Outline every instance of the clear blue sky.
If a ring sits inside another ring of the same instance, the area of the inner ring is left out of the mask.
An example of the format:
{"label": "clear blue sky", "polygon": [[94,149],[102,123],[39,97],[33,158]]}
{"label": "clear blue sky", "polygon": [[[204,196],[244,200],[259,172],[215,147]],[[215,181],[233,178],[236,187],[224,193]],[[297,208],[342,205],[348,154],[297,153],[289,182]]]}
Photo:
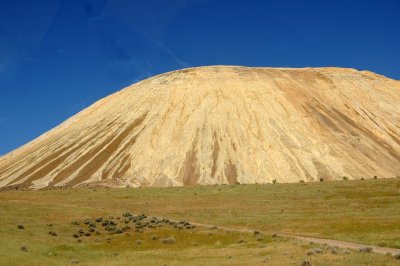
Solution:
{"label": "clear blue sky", "polygon": [[294,1],[278,0],[274,1],[172,0],[119,0],[80,0],[0,0],[0,154],[4,154],[35,138],[99,99],[137,81],[156,74],[185,67],[216,64],[233,65],[290,67],[317,66],[336,66],[370,70],[400,80],[400,0],[353,1],[349,0],[323,1]]}

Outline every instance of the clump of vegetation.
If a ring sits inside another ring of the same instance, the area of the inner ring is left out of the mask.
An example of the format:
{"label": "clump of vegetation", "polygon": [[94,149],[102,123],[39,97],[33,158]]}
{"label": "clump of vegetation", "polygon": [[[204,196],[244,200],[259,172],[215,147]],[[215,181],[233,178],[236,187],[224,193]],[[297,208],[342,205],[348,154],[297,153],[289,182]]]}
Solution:
{"label": "clump of vegetation", "polygon": [[274,179],[272,181],[273,184],[277,183],[277,181],[278,180]]}
{"label": "clump of vegetation", "polygon": [[129,230],[132,228],[129,226],[125,226],[122,228],[122,232],[123,230],[124,232]]}
{"label": "clump of vegetation", "polygon": [[375,179],[379,178],[375,175],[374,178]]}
{"label": "clump of vegetation", "polygon": [[346,181],[349,179],[347,176],[343,176],[342,179]]}
{"label": "clump of vegetation", "polygon": [[28,251],[28,248],[26,246],[22,246],[20,249],[21,251],[26,252]]}
{"label": "clump of vegetation", "polygon": [[324,180],[324,178],[320,178],[320,180],[318,181],[323,182]]}
{"label": "clump of vegetation", "polygon": [[122,214],[122,216],[127,218],[128,217],[132,217],[133,215],[133,214],[129,212],[126,212]]}
{"label": "clump of vegetation", "polygon": [[316,249],[312,249],[307,252],[308,257],[309,256],[317,254],[322,254],[323,252],[323,250],[318,248],[314,248]]}
{"label": "clump of vegetation", "polygon": [[24,229],[25,228],[24,225],[20,224],[16,226],[18,227],[16,228],[20,229]]}
{"label": "clump of vegetation", "polygon": [[175,244],[176,242],[177,241],[173,238],[163,238],[165,239],[161,239],[161,242],[164,244]]}
{"label": "clump of vegetation", "polygon": [[70,262],[72,264],[79,264],[80,261],[77,259],[71,259]]}
{"label": "clump of vegetation", "polygon": [[372,248],[370,247],[363,247],[358,250],[362,253],[371,253],[372,252]]}
{"label": "clump of vegetation", "polygon": [[48,234],[53,236],[57,236],[57,233],[53,231],[49,231]]}

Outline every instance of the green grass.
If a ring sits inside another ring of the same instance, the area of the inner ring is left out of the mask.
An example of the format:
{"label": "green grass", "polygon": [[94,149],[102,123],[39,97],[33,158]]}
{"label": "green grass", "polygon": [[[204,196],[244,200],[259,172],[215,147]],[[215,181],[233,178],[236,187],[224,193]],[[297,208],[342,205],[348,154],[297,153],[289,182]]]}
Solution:
{"label": "green grass", "polygon": [[[80,189],[25,191],[6,191],[0,193],[0,265],[69,265],[72,258],[80,259],[80,265],[189,265],[263,265],[265,258],[272,265],[297,265],[303,260],[309,260],[315,265],[396,265],[395,259],[382,255],[353,253],[349,255],[334,255],[326,253],[311,257],[304,255],[311,246],[294,240],[264,237],[262,248],[251,234],[214,230],[212,236],[209,229],[199,228],[193,231],[168,228],[146,229],[144,233],[129,232],[129,235],[112,235],[111,244],[105,241],[106,235],[87,237],[79,244],[71,235],[77,230],[70,222],[99,216],[120,215],[126,211],[173,219],[238,228],[249,228],[263,231],[266,236],[272,232],[321,237],[391,247],[400,248],[400,179],[375,179],[371,180],[285,184],[253,185],[231,185],[195,187],[123,189]],[[161,237],[173,236],[177,241],[173,246],[150,240],[154,232]],[[237,244],[238,238],[245,238],[249,243]],[[47,233],[52,229],[59,235],[55,238]],[[22,245],[28,246],[28,252],[19,251]],[[25,230],[17,229],[17,224],[24,224]],[[135,245],[137,239],[144,241],[142,245]]]}

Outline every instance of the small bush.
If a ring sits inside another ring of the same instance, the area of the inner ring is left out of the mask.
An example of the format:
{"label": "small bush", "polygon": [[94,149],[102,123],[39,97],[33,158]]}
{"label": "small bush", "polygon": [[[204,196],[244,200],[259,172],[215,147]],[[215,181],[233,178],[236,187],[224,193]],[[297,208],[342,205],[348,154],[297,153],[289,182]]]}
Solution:
{"label": "small bush", "polygon": [[164,244],[175,244],[176,242],[174,238],[164,238],[166,239],[162,239],[161,242]]}
{"label": "small bush", "polygon": [[124,232],[129,230],[130,229],[132,228],[129,226],[125,226],[122,228],[122,232],[123,230]]}
{"label": "small bush", "polygon": [[20,229],[24,229],[24,225],[20,224],[16,226],[18,227],[16,228]]}
{"label": "small bush", "polygon": [[104,220],[101,224],[103,227],[108,225],[109,223],[109,221],[108,220]]}
{"label": "small bush", "polygon": [[379,178],[375,175],[374,178],[375,179]]}
{"label": "small bush", "polygon": [[321,177],[319,181],[322,182],[325,180],[322,178]]}
{"label": "small bush", "polygon": [[312,249],[307,252],[307,255],[310,256],[317,254],[322,254],[323,252],[323,250],[318,248],[314,249]]}
{"label": "small bush", "polygon": [[371,253],[372,252],[372,248],[370,247],[362,247],[364,248],[360,248],[359,251],[363,253]]}
{"label": "small bush", "polygon": [[343,180],[347,180],[350,179],[346,176],[343,176],[342,178]]}
{"label": "small bush", "polygon": [[117,228],[114,226],[109,226],[105,228],[107,231],[115,231]]}
{"label": "small bush", "polygon": [[126,212],[121,215],[124,217],[129,217],[133,216],[132,213],[128,212]]}
{"label": "small bush", "polygon": [[273,179],[272,182],[274,184],[278,181],[275,179]]}

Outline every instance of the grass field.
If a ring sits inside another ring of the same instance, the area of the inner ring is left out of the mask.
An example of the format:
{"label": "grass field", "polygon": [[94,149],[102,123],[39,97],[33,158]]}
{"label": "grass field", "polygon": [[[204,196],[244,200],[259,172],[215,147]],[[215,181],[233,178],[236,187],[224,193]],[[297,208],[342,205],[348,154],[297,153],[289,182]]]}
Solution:
{"label": "grass field", "polygon": [[[343,250],[334,255],[325,247],[290,239],[270,237],[272,233],[280,233],[321,237],[374,245],[400,248],[400,179],[371,180],[286,184],[204,186],[200,187],[116,189],[95,188],[30,191],[0,191],[0,265],[66,265],[79,261],[79,265],[255,265],[300,265],[307,260],[313,265],[398,265],[399,261],[389,256],[361,253],[353,251],[346,255]],[[121,214],[127,211],[137,214],[144,213],[150,216],[237,228],[257,229],[263,232],[263,239],[258,242],[253,234],[198,227],[194,229],[179,229],[168,226],[145,229],[142,233],[131,230],[121,234],[109,234],[103,231],[97,236],[80,237],[81,243],[71,236],[83,225],[84,219],[111,216],[123,218]],[[174,237],[176,244],[165,244],[151,238],[155,233],[161,238]],[[315,247],[325,250],[322,254],[307,256],[307,252]],[[49,230],[56,232],[57,236],[48,235]],[[26,229],[18,229],[17,224],[23,224]],[[71,221],[79,221],[80,225],[71,225]],[[20,250],[22,246],[28,247],[26,252]],[[245,243],[237,243],[242,238]]]}

